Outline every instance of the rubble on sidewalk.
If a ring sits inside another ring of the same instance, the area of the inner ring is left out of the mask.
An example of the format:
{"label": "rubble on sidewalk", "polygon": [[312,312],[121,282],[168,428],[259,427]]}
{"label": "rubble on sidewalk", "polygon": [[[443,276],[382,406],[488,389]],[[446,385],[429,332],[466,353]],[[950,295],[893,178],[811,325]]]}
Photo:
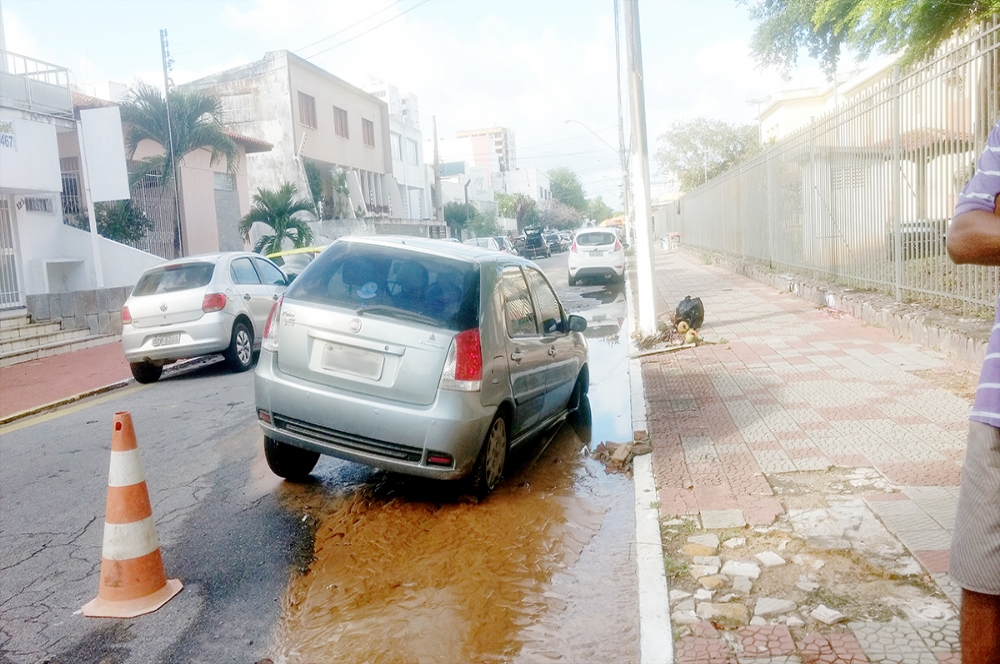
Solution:
{"label": "rubble on sidewalk", "polygon": [[592,451],[588,452],[588,455],[604,464],[608,473],[622,473],[631,477],[633,459],[637,456],[641,456],[652,452],[652,447],[648,440],[620,443],[610,442],[602,442]]}

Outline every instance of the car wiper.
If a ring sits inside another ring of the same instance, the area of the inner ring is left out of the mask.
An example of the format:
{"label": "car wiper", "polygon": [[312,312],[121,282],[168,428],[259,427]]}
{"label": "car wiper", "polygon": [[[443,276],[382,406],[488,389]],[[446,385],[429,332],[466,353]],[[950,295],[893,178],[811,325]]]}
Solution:
{"label": "car wiper", "polygon": [[404,309],[387,305],[370,305],[359,307],[356,311],[357,314],[362,315],[367,313],[392,317],[420,322],[436,326],[440,326],[440,321],[431,317]]}

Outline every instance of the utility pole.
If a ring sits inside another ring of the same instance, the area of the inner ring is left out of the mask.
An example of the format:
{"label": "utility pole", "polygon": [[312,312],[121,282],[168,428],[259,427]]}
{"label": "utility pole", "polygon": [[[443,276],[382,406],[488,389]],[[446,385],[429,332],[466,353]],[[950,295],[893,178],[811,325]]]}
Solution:
{"label": "utility pole", "polygon": [[434,192],[435,216],[438,221],[443,221],[443,208],[441,192],[440,166],[439,157],[436,116],[432,116],[433,126],[434,154]]}
{"label": "utility pole", "polygon": [[638,300],[637,304],[639,329],[643,335],[652,336],[657,334],[655,300],[653,291],[652,246],[652,213],[651,209],[643,76],[637,0],[625,0],[625,12],[627,61],[628,66],[632,135],[632,146],[631,165],[633,169],[632,182],[635,188],[634,207],[635,256],[636,260]]}
{"label": "utility pole", "polygon": [[[172,132],[172,120],[170,108],[169,94],[171,85],[169,74],[170,67],[173,61],[170,57],[166,29],[160,29],[160,36],[164,81],[164,98],[167,118],[169,159],[172,166],[174,187],[176,223],[175,232],[175,249],[178,257],[183,255],[184,242],[181,215],[180,186],[174,148]],[[167,174],[161,174],[164,178]]]}
{"label": "utility pole", "polygon": [[618,0],[614,0],[616,58],[616,66],[618,115],[619,154],[621,163],[622,175],[622,200],[626,232],[626,236],[634,242],[634,220],[631,214],[631,190],[629,182],[628,165],[628,158],[624,136],[624,123],[622,103],[622,96],[619,29],[619,15]]}

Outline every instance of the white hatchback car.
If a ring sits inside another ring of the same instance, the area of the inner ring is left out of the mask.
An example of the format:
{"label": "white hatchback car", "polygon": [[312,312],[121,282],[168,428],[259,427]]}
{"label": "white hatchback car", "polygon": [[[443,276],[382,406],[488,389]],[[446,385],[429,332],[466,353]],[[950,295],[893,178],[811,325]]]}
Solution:
{"label": "white hatchback car", "polygon": [[574,287],[580,278],[597,277],[619,283],[623,280],[625,265],[625,252],[617,233],[612,229],[590,228],[577,231],[570,247],[568,262],[568,284]]}
{"label": "white hatchback car", "polygon": [[182,258],[155,266],[142,274],[122,309],[122,345],[133,375],[139,383],[150,383],[160,379],[164,365],[181,359],[221,353],[234,371],[245,371],[251,367],[254,349],[259,347],[265,323],[272,306],[285,289],[289,279],[274,263],[257,254],[246,252],[228,252]]}

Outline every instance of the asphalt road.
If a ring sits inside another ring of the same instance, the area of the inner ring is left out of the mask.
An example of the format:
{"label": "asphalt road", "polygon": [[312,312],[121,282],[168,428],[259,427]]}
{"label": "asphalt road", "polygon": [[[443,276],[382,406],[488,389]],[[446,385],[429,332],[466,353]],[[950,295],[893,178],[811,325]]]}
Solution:
{"label": "asphalt road", "polygon": [[[256,662],[268,656],[303,662],[333,646],[361,657],[385,656],[381,646],[393,642],[396,654],[527,661],[560,655],[567,661],[635,661],[636,623],[631,482],[620,476],[606,476],[598,463],[580,452],[603,441],[630,439],[625,307],[620,287],[566,287],[565,253],[540,261],[570,312],[584,314],[590,322],[592,419],[576,427],[564,426],[515,460],[497,493],[480,506],[439,492],[436,487],[326,457],[319,462],[313,482],[301,486],[279,481],[265,466],[253,406],[252,373],[231,374],[218,362],[204,362],[144,387],[136,385],[0,428],[0,662],[102,663],[149,662]],[[97,593],[113,413],[123,410],[132,414],[168,578],[181,578],[186,588],[157,612],[132,620],[87,619],[78,610]],[[306,608],[302,600],[330,586],[364,591],[355,596],[328,595]],[[459,637],[427,639],[425,629],[444,620]],[[348,538],[351,548],[330,546],[330,538]],[[381,638],[375,625],[395,626]],[[446,569],[438,567],[441,557],[454,563]],[[498,600],[479,605],[486,592]]]}

